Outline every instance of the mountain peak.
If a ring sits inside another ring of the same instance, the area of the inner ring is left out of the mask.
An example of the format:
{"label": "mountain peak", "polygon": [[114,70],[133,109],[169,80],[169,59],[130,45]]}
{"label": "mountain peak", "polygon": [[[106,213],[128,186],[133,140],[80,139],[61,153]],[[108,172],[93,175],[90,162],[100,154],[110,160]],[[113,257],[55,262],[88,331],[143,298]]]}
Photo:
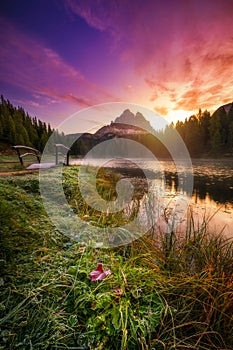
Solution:
{"label": "mountain peak", "polygon": [[129,123],[129,125],[133,121],[135,116],[134,115],[129,109],[125,109],[127,110],[124,110],[122,114],[118,117],[116,118],[114,122],[117,123]]}
{"label": "mountain peak", "polygon": [[120,116],[115,119],[114,123],[124,124],[128,124],[144,129],[151,132],[152,128],[149,122],[145,118],[142,114],[143,113],[138,112],[134,115],[129,109],[126,109]]}

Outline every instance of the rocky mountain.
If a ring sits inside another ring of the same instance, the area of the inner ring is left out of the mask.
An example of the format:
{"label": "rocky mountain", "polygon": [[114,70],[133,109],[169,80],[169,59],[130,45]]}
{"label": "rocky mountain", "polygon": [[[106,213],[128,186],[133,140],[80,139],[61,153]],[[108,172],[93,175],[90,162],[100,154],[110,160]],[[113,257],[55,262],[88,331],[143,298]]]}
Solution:
{"label": "rocky mountain", "polygon": [[121,123],[133,125],[139,128],[145,129],[146,130],[150,132],[154,130],[153,129],[150,124],[140,112],[138,112],[134,115],[129,109],[126,109],[120,116],[116,118],[114,123]]}
{"label": "rocky mountain", "polygon": [[[183,122],[177,122],[175,128],[183,140],[189,152],[192,157],[207,156],[214,156],[218,155],[233,156],[233,103],[229,103],[219,107],[212,115],[207,111],[201,112],[200,110],[196,116],[192,116]],[[73,154],[83,156],[91,149],[98,144],[108,140],[113,140],[112,144],[117,148],[121,138],[127,138],[135,141],[143,145],[151,151],[156,157],[167,158],[170,153],[166,147],[167,141],[171,140],[171,129],[174,125],[166,128],[162,131],[154,131],[148,121],[144,118],[142,114],[138,112],[134,114],[128,108],[109,125],[105,125],[93,134],[84,134],[73,144],[72,149]],[[179,149],[179,145],[174,145],[182,157],[182,150]],[[140,155],[135,149],[135,157]]]}
{"label": "rocky mountain", "polygon": [[99,138],[102,137],[107,134],[110,136],[111,133],[115,136],[132,135],[146,134],[149,132],[153,132],[153,129],[150,124],[141,113],[137,112],[135,115],[128,109],[126,109],[120,116],[116,118],[114,122],[111,122],[111,124],[106,126],[104,126],[98,130],[95,134],[95,137]]}
{"label": "rocky mountain", "polygon": [[222,106],[217,109],[221,108],[224,108],[227,114],[229,113],[229,112],[233,107],[233,102],[231,103],[229,103]]}
{"label": "rocky mountain", "polygon": [[[116,119],[108,125],[102,127],[93,134],[85,133],[73,144],[72,149],[73,153],[76,154],[83,155],[94,146],[104,141],[116,138],[124,137],[135,140],[141,137],[146,138],[151,132],[153,133],[154,131],[152,127],[142,114],[138,112],[134,114],[127,108],[120,116],[116,117]],[[73,134],[68,136],[73,140],[79,136],[81,136],[77,134]]]}

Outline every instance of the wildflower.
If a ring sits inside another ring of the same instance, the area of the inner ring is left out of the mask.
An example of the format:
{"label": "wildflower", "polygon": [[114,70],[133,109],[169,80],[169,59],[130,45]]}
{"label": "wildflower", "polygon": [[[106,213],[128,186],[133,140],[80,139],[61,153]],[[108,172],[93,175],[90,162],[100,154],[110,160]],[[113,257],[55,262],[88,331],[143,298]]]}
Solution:
{"label": "wildflower", "polygon": [[78,252],[82,252],[81,253],[85,251],[85,247],[79,247]]}
{"label": "wildflower", "polygon": [[103,267],[104,266],[100,263],[97,268],[90,273],[90,277],[92,282],[103,280],[107,275],[111,274],[111,271],[109,270],[105,270],[104,272]]}

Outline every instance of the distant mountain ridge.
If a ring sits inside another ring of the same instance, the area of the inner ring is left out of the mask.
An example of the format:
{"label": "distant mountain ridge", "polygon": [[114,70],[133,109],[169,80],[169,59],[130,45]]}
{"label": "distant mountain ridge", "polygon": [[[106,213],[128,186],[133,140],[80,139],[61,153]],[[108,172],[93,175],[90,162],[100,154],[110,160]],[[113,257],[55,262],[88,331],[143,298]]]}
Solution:
{"label": "distant mountain ridge", "polygon": [[135,113],[137,114],[132,113],[128,108],[122,114],[109,124],[104,126],[99,129],[93,134],[87,133],[81,134],[71,134],[67,136],[74,140],[77,139],[76,143],[72,146],[72,150],[77,154],[86,154],[91,148],[100,143],[112,139],[127,138],[138,141],[141,138],[146,138],[155,132],[150,124],[140,112]]}
{"label": "distant mountain ridge", "polygon": [[102,127],[98,130],[96,132],[94,135],[99,138],[102,137],[107,134],[114,134],[114,135],[119,137],[120,136],[132,134],[132,135],[139,134],[144,134],[155,131],[154,130],[150,124],[140,112],[138,112],[134,115],[129,109],[126,109],[125,111],[110,124]]}
{"label": "distant mountain ridge", "polygon": [[202,112],[200,109],[198,114],[191,116],[183,122],[179,120],[176,125],[172,124],[163,130],[155,131],[149,123],[140,112],[134,113],[127,109],[111,123],[102,127],[93,134],[84,134],[77,140],[72,148],[75,154],[83,155],[96,145],[107,140],[113,140],[116,144],[120,142],[119,138],[127,138],[133,140],[142,144],[157,155],[163,157],[169,157],[169,153],[165,146],[167,140],[171,137],[170,132],[171,128],[175,128],[180,135],[192,157],[224,155],[227,156],[233,156],[233,103],[229,103],[219,107],[212,115],[207,111]]}
{"label": "distant mountain ridge", "polygon": [[135,113],[127,109],[111,123],[102,127],[93,134],[89,133],[76,133],[67,135],[51,129],[50,125],[31,117],[20,107],[15,107],[7,100],[1,96],[0,105],[0,153],[10,150],[10,145],[20,144],[33,147],[42,151],[48,139],[53,136],[50,143],[53,151],[53,143],[64,143],[71,147],[73,155],[83,156],[96,145],[107,140],[113,140],[113,142],[119,143],[119,138],[127,138],[143,144],[144,146],[162,156],[166,157],[168,152],[159,140],[164,140],[169,137],[171,128],[175,128],[182,138],[191,156],[196,157],[220,156],[233,157],[233,102],[224,104],[217,108],[215,112],[211,114],[207,110],[203,111],[199,110],[197,114],[169,126],[162,130],[154,130],[150,124],[140,112]]}

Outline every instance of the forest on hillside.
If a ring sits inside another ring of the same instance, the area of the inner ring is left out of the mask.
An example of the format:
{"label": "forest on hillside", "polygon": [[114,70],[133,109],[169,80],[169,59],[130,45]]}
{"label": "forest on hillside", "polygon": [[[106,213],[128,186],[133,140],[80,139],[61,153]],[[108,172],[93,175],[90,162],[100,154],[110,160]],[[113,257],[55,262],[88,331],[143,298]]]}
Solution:
{"label": "forest on hillside", "polygon": [[[182,138],[187,147],[189,152],[192,157],[227,155],[233,155],[233,102],[227,110],[224,106],[217,109],[212,115],[206,109],[203,113],[200,109],[197,114],[192,116],[184,121],[179,121],[175,124],[172,123],[163,130],[155,133],[156,137],[148,133],[148,135],[128,135],[125,136],[143,144],[158,156],[165,157],[169,155],[161,140],[166,140],[171,133],[171,129],[176,129]],[[42,152],[50,136],[54,132],[53,142],[63,143],[68,145],[72,144],[73,136],[60,135],[57,131],[52,130],[50,125],[43,122],[34,117],[29,116],[22,107],[15,107],[1,95],[0,108],[0,141],[13,145],[19,144],[34,147]],[[103,141],[117,137],[114,133],[107,134],[100,138],[97,131],[96,135],[89,134],[85,134],[74,143],[71,148],[74,155],[84,155],[94,146]]]}
{"label": "forest on hillside", "polygon": [[39,120],[35,117],[31,117],[26,113],[22,107],[15,107],[11,104],[9,100],[5,100],[3,96],[1,96],[0,109],[0,141],[6,143],[10,145],[23,145],[33,147],[41,151],[43,151],[45,145],[53,131],[48,123],[48,126],[46,123]]}
{"label": "forest on hillside", "polygon": [[[165,146],[168,140],[172,140],[174,136],[173,128],[180,134],[191,156],[192,157],[233,156],[233,103],[227,112],[222,106],[211,115],[206,109],[203,113],[200,109],[197,114],[192,116],[184,121],[178,121],[176,124],[172,123],[162,130],[156,131],[152,133],[145,133],[139,134],[135,133],[131,133],[124,134],[124,130],[118,125],[119,131],[117,133],[117,120],[108,127],[105,134],[101,133],[100,136],[98,131],[94,134],[83,134],[73,145],[71,149],[73,154],[84,156],[94,146],[109,139],[113,139],[111,147],[120,147],[119,138],[122,137],[130,139],[140,143],[152,152],[155,156],[164,158],[171,157],[170,153]],[[182,157],[182,149],[180,150],[174,139],[172,146],[174,152],[176,147],[180,157]],[[135,157],[143,157],[143,155],[138,153],[138,149],[135,149]],[[132,154],[132,150],[125,149],[125,154]],[[108,151],[106,148],[106,156]]]}
{"label": "forest on hillside", "polygon": [[223,154],[227,155],[233,154],[233,102],[228,112],[223,105],[219,108],[211,115],[207,110],[203,112],[200,109],[197,115],[192,116],[184,121],[185,122],[178,121],[174,127],[178,131],[187,147],[191,156],[201,156],[206,154],[215,155],[219,155]]}

